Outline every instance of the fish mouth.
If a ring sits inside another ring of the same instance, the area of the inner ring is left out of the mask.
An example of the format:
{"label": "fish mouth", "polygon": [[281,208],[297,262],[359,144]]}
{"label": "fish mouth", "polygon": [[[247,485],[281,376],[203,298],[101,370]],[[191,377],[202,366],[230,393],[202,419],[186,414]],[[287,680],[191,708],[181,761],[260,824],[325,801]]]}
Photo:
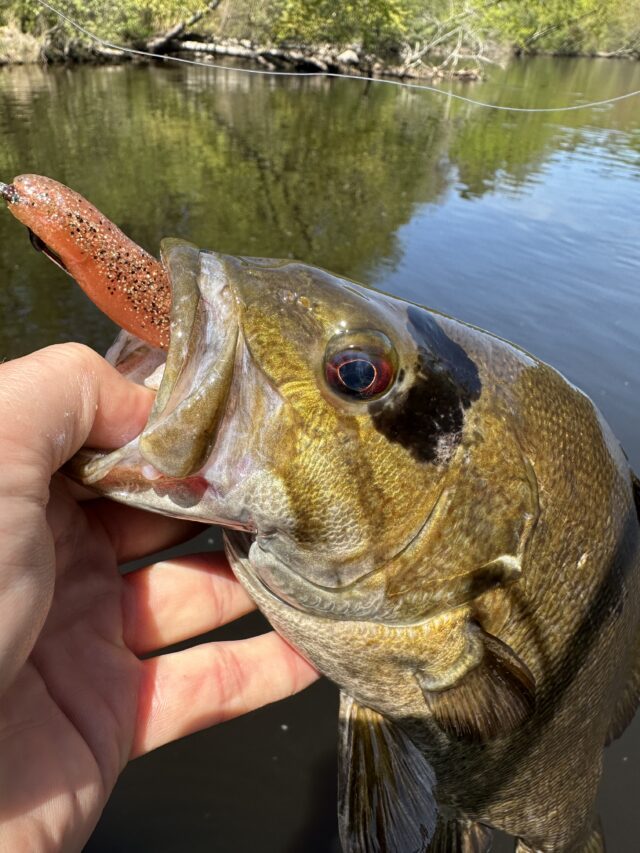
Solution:
{"label": "fish mouth", "polygon": [[237,300],[227,277],[222,256],[202,251],[188,241],[169,239],[161,243],[161,257],[172,287],[171,332],[167,351],[148,344],[129,332],[122,331],[106,357],[127,379],[156,390],[156,398],[147,423],[141,434],[120,449],[110,452],[88,449],[81,450],[67,466],[67,471],[73,478],[115,500],[165,514],[225,525],[242,530],[253,529],[247,521],[227,517],[221,506],[221,497],[203,470],[210,457],[228,411],[228,398],[241,348]]}

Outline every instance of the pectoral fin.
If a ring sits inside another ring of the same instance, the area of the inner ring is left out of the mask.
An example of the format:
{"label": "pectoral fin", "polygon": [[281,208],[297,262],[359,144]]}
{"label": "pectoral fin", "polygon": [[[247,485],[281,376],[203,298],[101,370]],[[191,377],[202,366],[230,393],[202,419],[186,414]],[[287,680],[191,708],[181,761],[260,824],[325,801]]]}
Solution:
{"label": "pectoral fin", "polygon": [[427,850],[436,827],[437,807],[434,796],[435,776],[433,770],[421,753],[401,730],[376,712],[362,706],[343,693],[341,697],[339,747],[339,816],[340,836],[344,853],[419,853]]}
{"label": "pectoral fin", "polygon": [[535,680],[526,665],[510,647],[491,635],[476,628],[481,633],[483,654],[478,664],[467,672],[455,685],[439,691],[430,690],[422,684],[419,672],[417,677],[429,708],[437,724],[448,734],[461,740],[476,742],[482,742],[510,733],[524,723],[535,707]]}

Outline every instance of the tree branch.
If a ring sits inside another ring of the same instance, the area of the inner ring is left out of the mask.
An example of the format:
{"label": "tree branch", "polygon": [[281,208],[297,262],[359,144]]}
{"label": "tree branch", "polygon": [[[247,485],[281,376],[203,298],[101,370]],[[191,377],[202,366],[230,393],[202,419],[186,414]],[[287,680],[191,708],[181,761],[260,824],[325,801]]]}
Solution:
{"label": "tree branch", "polygon": [[189,28],[193,26],[206,16],[215,10],[223,0],[210,0],[203,9],[195,13],[189,18],[178,23],[164,33],[149,40],[146,46],[147,50],[152,53],[162,54],[168,47],[171,42],[179,37]]}

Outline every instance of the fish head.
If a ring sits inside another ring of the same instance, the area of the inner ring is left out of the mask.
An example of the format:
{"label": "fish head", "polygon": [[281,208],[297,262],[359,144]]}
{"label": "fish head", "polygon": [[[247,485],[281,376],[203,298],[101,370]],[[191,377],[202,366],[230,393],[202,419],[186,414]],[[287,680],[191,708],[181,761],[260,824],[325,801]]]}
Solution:
{"label": "fish head", "polygon": [[[347,587],[394,557],[417,533],[438,496],[443,473],[452,454],[464,403],[474,395],[474,374],[453,376],[443,353],[432,352],[432,434],[412,418],[416,415],[407,399],[425,367],[417,332],[407,318],[407,304],[301,263],[226,256],[204,251],[185,241],[164,240],[161,255],[171,283],[173,306],[170,343],[166,356],[126,333],[110,355],[122,372],[150,382],[145,370],[161,374],[153,413],[143,433],[126,447],[112,454],[94,456],[75,468],[78,475],[119,499],[152,509],[242,528],[253,533],[261,551],[322,587]],[[418,475],[421,484],[419,500],[409,485]]]}
{"label": "fish head", "polygon": [[218,524],[241,531],[252,570],[277,597],[304,611],[375,620],[411,621],[464,602],[518,575],[524,545],[537,514],[535,483],[517,442],[487,361],[486,336],[444,316],[313,267],[293,261],[235,257],[202,250],[185,240],[163,240],[160,263],[144,253],[83,198],[49,179],[26,175],[2,189],[10,208],[34,233],[38,241],[124,329],[106,357],[126,376],[157,390],[154,408],[141,435],[114,452],[83,450],[68,469],[76,479],[117,500],[164,514]]}
{"label": "fish head", "polygon": [[535,516],[535,499],[521,454],[506,438],[502,413],[481,412],[482,382],[479,367],[439,315],[302,263],[230,256],[202,250],[183,240],[164,240],[160,256],[172,287],[171,341],[165,354],[126,332],[109,356],[124,374],[157,387],[156,402],[147,426],[129,445],[110,454],[83,454],[73,463],[76,477],[118,500],[163,513],[216,523],[245,532],[244,547],[261,582],[280,598],[308,612],[384,620],[409,621],[465,601],[519,574],[523,542]]}

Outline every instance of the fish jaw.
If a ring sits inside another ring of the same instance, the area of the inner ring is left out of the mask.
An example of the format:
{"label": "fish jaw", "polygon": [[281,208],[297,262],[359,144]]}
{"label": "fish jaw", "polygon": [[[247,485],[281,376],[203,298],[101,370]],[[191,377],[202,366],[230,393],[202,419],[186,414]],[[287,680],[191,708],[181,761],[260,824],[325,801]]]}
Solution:
{"label": "fish jaw", "polygon": [[[147,423],[141,434],[120,449],[110,452],[86,449],[77,454],[66,469],[74,479],[115,500],[158,513],[249,531],[272,526],[274,497],[282,489],[255,450],[260,445],[260,431],[276,416],[282,401],[251,359],[239,327],[240,308],[222,256],[201,251],[186,240],[163,240],[160,253],[171,283],[173,298],[170,344],[167,351],[152,346],[124,330],[105,356],[126,378],[156,390],[156,399]],[[285,500],[275,522],[287,527]]]}
{"label": "fish jaw", "polygon": [[232,518],[226,510],[224,498],[214,484],[210,483],[203,474],[194,474],[188,477],[172,477],[164,474],[144,461],[137,439],[125,447],[111,453],[88,450],[80,451],[66,467],[65,472],[74,479],[115,501],[163,515],[211,524],[219,524],[228,528],[254,533],[254,526],[248,518],[244,520]]}
{"label": "fish jaw", "polygon": [[82,196],[50,178],[27,174],[16,177],[11,184],[0,184],[0,193],[12,214],[29,229],[33,245],[71,275],[97,306],[118,325],[155,347],[168,347],[171,291],[164,266],[131,240]]}
{"label": "fish jaw", "polygon": [[161,262],[146,253],[82,196],[48,177],[22,174],[10,184],[0,183],[0,193],[11,213],[29,229],[33,245],[72,276],[98,307],[124,330],[106,357],[126,378],[157,390],[155,404],[143,433],[127,446],[110,453],[84,449],[67,467],[68,474],[113,499],[154,511],[211,522],[223,519],[226,525],[247,530],[247,525],[223,514],[219,490],[198,473],[208,459],[224,415],[236,357],[238,326],[233,297],[215,255],[207,255],[183,240],[165,240],[161,246]]}

